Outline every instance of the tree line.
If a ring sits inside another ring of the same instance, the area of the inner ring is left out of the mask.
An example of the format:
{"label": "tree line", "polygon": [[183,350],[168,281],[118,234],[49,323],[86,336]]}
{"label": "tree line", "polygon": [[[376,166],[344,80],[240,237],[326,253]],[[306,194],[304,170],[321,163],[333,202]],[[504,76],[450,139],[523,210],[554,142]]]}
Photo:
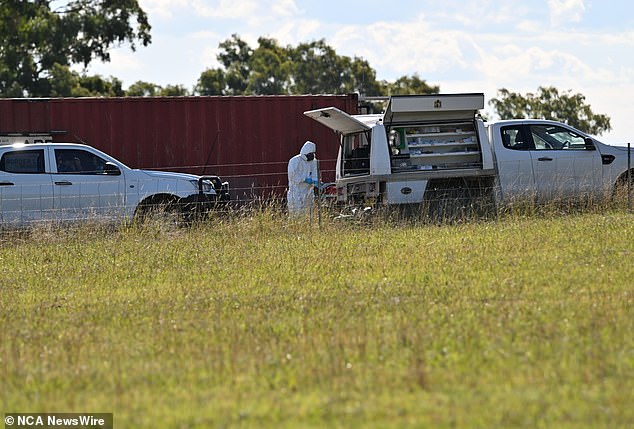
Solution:
{"label": "tree line", "polygon": [[[145,46],[151,43],[151,28],[146,14],[136,0],[76,0],[61,2],[54,0],[0,0],[0,97],[76,97],[99,96],[115,97],[134,96],[341,94],[357,93],[363,96],[379,96],[440,93],[440,86],[429,84],[417,74],[402,76],[392,82],[378,79],[375,71],[364,58],[340,55],[323,40],[299,43],[295,46],[282,46],[273,38],[259,37],[257,46],[252,47],[236,34],[219,44],[218,60],[221,67],[203,70],[191,90],[183,85],[161,85],[139,80],[123,90],[123,82],[117,78],[76,72],[71,68],[77,64],[86,68],[93,60],[110,61],[109,49],[127,42],[133,51],[140,45]],[[501,119],[526,117],[552,119],[567,123],[591,134],[600,134],[611,129],[609,116],[593,113],[584,96],[552,87],[539,87],[536,93],[520,94],[502,88],[489,103]]]}

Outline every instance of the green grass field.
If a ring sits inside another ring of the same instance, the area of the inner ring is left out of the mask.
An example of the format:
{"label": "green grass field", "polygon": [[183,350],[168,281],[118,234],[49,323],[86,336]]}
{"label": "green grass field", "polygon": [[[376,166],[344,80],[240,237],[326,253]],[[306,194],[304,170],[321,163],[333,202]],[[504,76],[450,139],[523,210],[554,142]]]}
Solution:
{"label": "green grass field", "polygon": [[405,427],[462,428],[630,428],[634,422],[634,217],[621,210],[601,213],[504,216],[494,221],[442,225],[373,221],[367,224],[324,221],[321,227],[290,221],[271,212],[182,229],[146,228],[40,228],[26,233],[3,233],[0,248],[0,400],[2,412],[113,412],[115,428],[304,427],[401,428]]}

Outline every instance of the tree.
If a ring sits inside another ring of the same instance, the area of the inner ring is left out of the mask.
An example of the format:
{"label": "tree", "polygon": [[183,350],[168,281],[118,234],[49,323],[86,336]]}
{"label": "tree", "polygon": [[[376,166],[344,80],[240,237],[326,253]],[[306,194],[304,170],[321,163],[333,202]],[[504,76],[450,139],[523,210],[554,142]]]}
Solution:
{"label": "tree", "polygon": [[207,69],[200,76],[194,90],[198,95],[287,94],[335,94],[358,93],[363,96],[378,96],[392,94],[426,94],[439,92],[439,86],[430,86],[416,74],[411,77],[403,76],[393,83],[377,80],[375,71],[364,58],[338,55],[323,39],[293,46],[281,47],[275,39],[259,37],[257,48],[253,49],[237,35],[233,34],[231,38],[219,44],[220,52],[217,57],[224,68]]}
{"label": "tree", "polygon": [[202,95],[275,94],[314,94],[325,93],[338,94],[356,92],[366,95],[379,95],[384,92],[381,83],[376,80],[376,73],[364,59],[355,57],[340,56],[322,40],[301,44],[296,47],[291,46],[281,47],[276,40],[262,37],[258,39],[258,47],[254,49],[234,34],[231,38],[219,44],[220,52],[217,57],[225,69],[209,69],[202,73],[196,86],[195,92]]}
{"label": "tree", "polygon": [[129,86],[125,93],[126,96],[136,96],[140,97],[155,96],[160,92],[162,88],[158,85],[148,82],[142,81],[138,81],[133,84]]}
{"label": "tree", "polygon": [[292,92],[296,94],[312,94],[337,93],[341,90],[342,78],[344,72],[340,58],[332,47],[328,46],[323,39],[307,43],[303,43],[294,48],[290,48],[290,55],[292,62],[292,67],[293,81],[291,85]]}
{"label": "tree", "polygon": [[190,95],[190,91],[183,85],[173,85],[169,84],[164,87],[156,84],[144,81],[138,81],[133,84],[125,91],[124,95],[131,97],[152,97],[156,96],[163,97],[181,97]]}
{"label": "tree", "polygon": [[181,85],[173,85],[169,84],[159,90],[159,96],[168,97],[182,97],[190,95],[189,90],[185,86]]}
{"label": "tree", "polygon": [[55,97],[90,97],[107,96],[112,97],[123,96],[122,84],[120,80],[113,77],[105,79],[98,75],[90,76],[72,71],[68,66],[63,66],[55,63],[50,72],[51,77],[50,90],[50,96]]}
{"label": "tree", "polygon": [[402,95],[425,94],[430,94],[439,93],[439,86],[431,86],[427,84],[425,80],[421,79],[417,73],[412,76],[403,76],[397,79],[395,82],[391,83],[386,82],[385,85],[387,88],[389,95]]}
{"label": "tree", "polygon": [[219,44],[219,48],[223,49],[217,57],[225,68],[225,75],[224,79],[226,83],[225,95],[237,95],[244,94],[247,89],[250,70],[250,60],[253,52],[246,42],[242,41],[237,34],[233,34],[231,38]]}
{"label": "tree", "polygon": [[376,72],[369,64],[366,60],[355,56],[348,64],[347,72],[352,76],[351,86],[345,89],[347,93],[355,92],[365,96],[377,96],[385,94],[385,89],[381,82],[376,80]]}
{"label": "tree", "polygon": [[288,93],[290,70],[290,61],[288,55],[288,51],[280,47],[274,39],[260,37],[258,40],[259,46],[255,49],[250,57],[246,92],[261,95],[279,95]]}
{"label": "tree", "polygon": [[224,93],[226,85],[224,70],[217,68],[219,69],[206,69],[200,76],[195,87],[194,92],[197,94],[206,96],[217,95],[221,95]]}
{"label": "tree", "polygon": [[122,88],[122,81],[112,76],[108,79],[104,79],[98,75],[89,76],[87,75],[81,75],[78,79],[79,86],[76,92],[71,95],[75,97],[90,96],[123,97],[125,94]]}
{"label": "tree", "polygon": [[137,0],[72,0],[63,2],[52,0],[3,0],[0,9],[0,96],[50,96],[55,86],[54,75],[62,72],[64,67],[69,67],[76,64],[86,67],[94,59],[110,61],[109,48],[128,42],[134,51],[137,41],[146,46],[151,42],[150,29],[146,14],[139,5]]}
{"label": "tree", "polygon": [[501,119],[530,118],[554,120],[565,123],[589,134],[600,135],[604,132],[611,130],[610,119],[607,115],[593,113],[590,105],[585,103],[585,97],[581,94],[572,94],[570,90],[560,93],[555,87],[539,87],[536,94],[530,93],[523,95],[511,92],[504,88],[498,90],[498,97],[489,101]]}

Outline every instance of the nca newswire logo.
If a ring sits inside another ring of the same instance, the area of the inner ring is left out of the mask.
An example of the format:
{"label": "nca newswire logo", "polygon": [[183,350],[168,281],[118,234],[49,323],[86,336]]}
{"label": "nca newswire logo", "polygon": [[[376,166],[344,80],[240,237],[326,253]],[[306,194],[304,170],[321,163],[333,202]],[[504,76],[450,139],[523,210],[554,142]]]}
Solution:
{"label": "nca newswire logo", "polygon": [[4,420],[6,429],[13,428],[34,428],[45,429],[49,428],[62,429],[70,428],[77,429],[113,429],[113,413],[7,413]]}

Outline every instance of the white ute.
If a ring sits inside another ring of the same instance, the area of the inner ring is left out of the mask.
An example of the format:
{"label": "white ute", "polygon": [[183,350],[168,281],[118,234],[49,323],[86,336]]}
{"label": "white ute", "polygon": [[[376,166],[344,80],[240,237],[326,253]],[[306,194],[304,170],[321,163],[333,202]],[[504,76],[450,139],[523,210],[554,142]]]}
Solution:
{"label": "white ute", "polygon": [[377,115],[350,115],[333,107],[309,111],[304,114],[342,134],[336,168],[337,201],[352,203],[400,204],[425,203],[442,208],[452,205],[485,204],[492,206],[525,200],[544,201],[560,198],[603,198],[612,194],[616,187],[625,184],[627,176],[627,149],[605,145],[594,138],[565,124],[544,120],[506,120],[486,123],[477,114],[484,106],[484,93],[392,96],[384,113]]}
{"label": "white ute", "polygon": [[228,185],[216,176],[199,176],[187,174],[132,169],[101,151],[86,145],[71,143],[53,143],[49,141],[30,143],[14,143],[21,137],[3,137],[0,146],[0,223],[3,227],[22,226],[41,221],[70,221],[94,219],[131,220],[136,216],[142,217],[157,209],[168,210],[186,217],[213,207],[229,198]]}

